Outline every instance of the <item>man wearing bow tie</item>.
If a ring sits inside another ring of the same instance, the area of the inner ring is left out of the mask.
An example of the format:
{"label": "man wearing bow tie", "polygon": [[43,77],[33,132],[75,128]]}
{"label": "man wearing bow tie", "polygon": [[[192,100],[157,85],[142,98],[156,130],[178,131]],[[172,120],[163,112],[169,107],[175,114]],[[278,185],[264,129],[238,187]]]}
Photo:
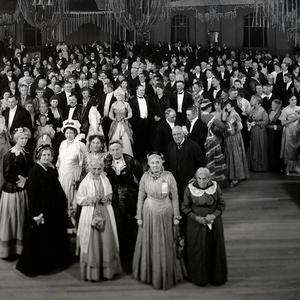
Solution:
{"label": "man wearing bow tie", "polygon": [[139,85],[136,90],[136,96],[131,99],[130,104],[132,111],[133,116],[131,120],[132,128],[133,129],[134,151],[135,156],[139,161],[143,161],[145,158],[150,146],[149,137],[151,132],[152,118],[152,111],[149,102],[149,98],[145,94],[145,87]]}
{"label": "man wearing bow tie", "polygon": [[64,119],[67,120],[77,120],[80,122],[81,126],[80,131],[85,134],[87,134],[89,126],[88,119],[88,115],[84,113],[84,109],[82,105],[77,103],[77,96],[73,94],[72,93],[69,97],[69,104],[66,109],[64,116]]}
{"label": "man wearing bow tie", "polygon": [[170,104],[172,108],[176,111],[177,115],[177,120],[182,124],[186,124],[186,110],[188,107],[193,105],[193,101],[192,96],[188,93],[184,91],[184,82],[182,81],[177,81],[176,86],[177,91],[174,93]]}

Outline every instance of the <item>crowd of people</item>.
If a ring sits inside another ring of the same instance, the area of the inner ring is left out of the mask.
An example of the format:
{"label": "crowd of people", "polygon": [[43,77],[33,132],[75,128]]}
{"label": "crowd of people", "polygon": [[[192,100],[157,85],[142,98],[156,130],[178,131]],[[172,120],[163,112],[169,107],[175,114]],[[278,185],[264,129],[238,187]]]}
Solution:
{"label": "crowd of people", "polygon": [[152,45],[147,41],[141,45],[119,42],[112,45],[98,42],[82,46],[48,43],[40,53],[28,53],[25,46],[17,47],[11,43],[0,63],[1,112],[0,117],[0,186],[1,190],[0,211],[0,257],[6,259],[18,256],[17,269],[30,276],[48,273],[56,269],[69,266],[72,250],[69,243],[69,235],[76,235],[76,253],[80,258],[82,280],[98,281],[104,278],[109,279],[123,272],[132,273],[133,277],[161,289],[168,289],[184,278],[202,286],[207,284],[220,285],[227,281],[227,264],[222,219],[221,215],[225,207],[220,188],[234,187],[249,177],[249,172],[281,171],[287,175],[300,172],[299,160],[300,138],[300,55],[273,56],[266,51],[238,50],[216,44],[206,48],[178,43]]}

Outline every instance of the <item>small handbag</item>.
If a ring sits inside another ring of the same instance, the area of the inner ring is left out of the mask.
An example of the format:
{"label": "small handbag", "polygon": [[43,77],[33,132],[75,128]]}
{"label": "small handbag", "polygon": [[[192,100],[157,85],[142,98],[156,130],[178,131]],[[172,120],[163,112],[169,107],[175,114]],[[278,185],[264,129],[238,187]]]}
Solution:
{"label": "small handbag", "polygon": [[100,231],[103,231],[105,228],[105,222],[104,205],[101,203],[97,203],[95,206],[94,210],[93,215],[91,226],[96,229]]}

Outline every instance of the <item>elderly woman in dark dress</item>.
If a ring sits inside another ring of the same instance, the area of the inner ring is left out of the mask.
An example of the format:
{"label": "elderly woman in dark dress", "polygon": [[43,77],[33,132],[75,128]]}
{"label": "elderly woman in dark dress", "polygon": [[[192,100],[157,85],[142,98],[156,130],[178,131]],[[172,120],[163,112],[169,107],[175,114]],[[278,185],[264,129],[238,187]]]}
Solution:
{"label": "elderly woman in dark dress", "polygon": [[120,250],[120,256],[122,265],[125,272],[130,273],[131,271],[132,262],[137,232],[137,226],[135,217],[136,213],[137,205],[138,185],[135,181],[139,181],[142,175],[142,169],[139,163],[132,156],[122,153],[122,143],[119,141],[111,141],[109,147],[109,153],[104,160],[105,166],[104,170],[112,186],[113,193],[112,204],[115,215],[119,240]]}
{"label": "elderly woman in dark dress", "polygon": [[21,256],[17,264],[17,269],[26,275],[33,276],[42,274],[46,274],[57,268],[63,268],[67,266],[70,261],[70,253],[69,241],[67,233],[67,199],[58,179],[58,172],[51,162],[53,158],[54,152],[50,145],[41,145],[37,150],[37,162],[32,169],[28,179],[29,224],[26,231],[24,242],[24,248]]}
{"label": "elderly woman in dark dress", "polygon": [[196,173],[194,178],[188,185],[185,190],[184,196],[184,200],[181,207],[183,213],[187,216],[186,233],[186,244],[187,268],[189,279],[197,285],[204,286],[207,284],[218,285],[224,284],[227,280],[227,265],[222,218],[221,215],[225,207],[225,203],[222,197],[219,185],[214,181],[210,180],[210,171],[206,168],[199,168]]}

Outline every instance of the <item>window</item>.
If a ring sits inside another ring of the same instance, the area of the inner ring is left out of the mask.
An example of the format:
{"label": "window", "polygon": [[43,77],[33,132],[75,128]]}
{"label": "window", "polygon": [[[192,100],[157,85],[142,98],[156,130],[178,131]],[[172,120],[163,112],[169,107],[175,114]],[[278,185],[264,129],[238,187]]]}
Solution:
{"label": "window", "polygon": [[176,15],[172,17],[171,36],[171,40],[173,43],[179,41],[183,42],[181,43],[185,43],[189,42],[189,20],[186,16],[182,15]]}
{"label": "window", "polygon": [[266,48],[268,47],[267,40],[267,28],[263,26],[263,22],[264,21],[258,22],[262,24],[257,26],[256,25],[252,26],[255,22],[255,16],[253,13],[246,15],[244,18],[244,47],[255,48]]}
{"label": "window", "polygon": [[25,22],[24,25],[24,43],[28,46],[34,47],[41,46],[42,42],[41,41],[41,31],[38,29]]}

